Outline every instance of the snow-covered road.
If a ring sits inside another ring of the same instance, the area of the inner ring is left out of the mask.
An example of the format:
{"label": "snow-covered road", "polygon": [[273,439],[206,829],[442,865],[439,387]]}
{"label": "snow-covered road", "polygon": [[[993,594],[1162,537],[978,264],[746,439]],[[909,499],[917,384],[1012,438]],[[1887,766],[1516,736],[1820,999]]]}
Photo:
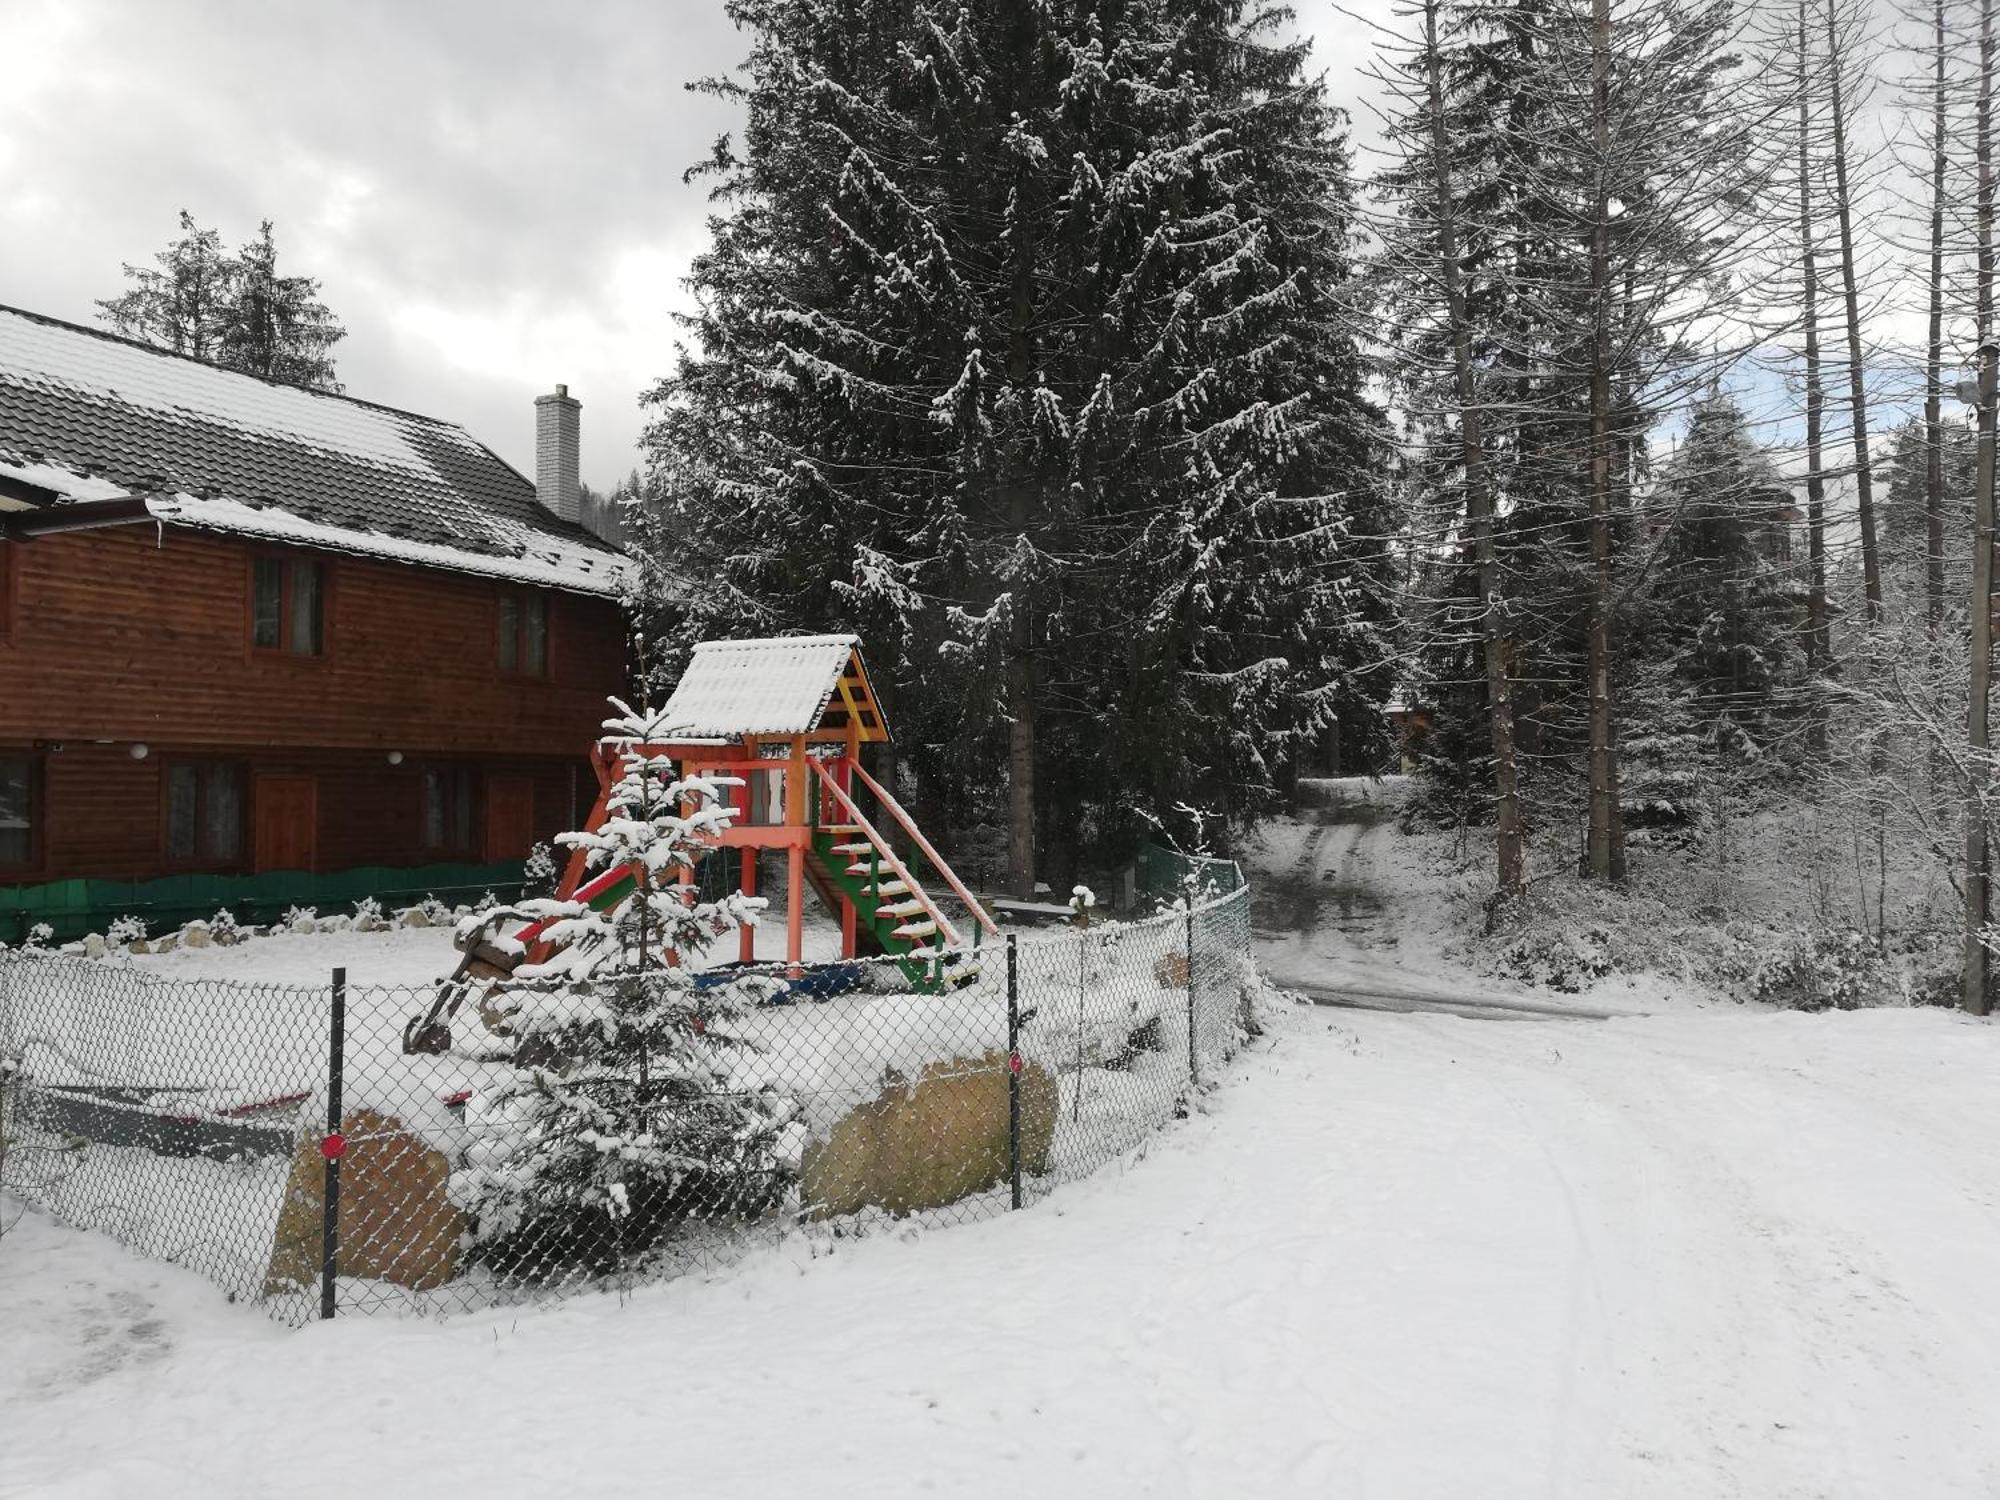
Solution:
{"label": "snow-covered road", "polygon": [[188,1278],[31,1219],[0,1248],[0,1426],[6,1427],[0,1493],[147,1496],[643,1493],[1480,1496],[1970,1496],[2000,1493],[2000,1454],[1987,1399],[2000,1378],[2000,1167],[1994,1164],[2000,1031],[1938,1012],[1678,1016],[1582,1023],[1315,1011],[1297,1013],[1238,1063],[1207,1114],[1165,1135],[1145,1159],[1064,1191],[1034,1212],[914,1239],[873,1238],[813,1260],[804,1243],[719,1277],[513,1316],[436,1324],[355,1320],[287,1335]]}

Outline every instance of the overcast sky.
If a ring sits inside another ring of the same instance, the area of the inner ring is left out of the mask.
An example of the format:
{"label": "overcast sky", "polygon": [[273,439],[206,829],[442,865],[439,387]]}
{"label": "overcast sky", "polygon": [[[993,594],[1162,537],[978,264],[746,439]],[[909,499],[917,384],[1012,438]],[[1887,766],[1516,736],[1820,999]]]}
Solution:
{"label": "overcast sky", "polygon": [[[0,0],[0,302],[84,323],[122,287],[121,262],[145,262],[172,237],[183,206],[235,246],[275,219],[281,269],[316,276],[349,335],[334,353],[348,393],[455,421],[532,474],[532,397],[562,381],[584,402],[584,478],[606,488],[636,465],[640,391],[670,367],[685,268],[704,237],[702,190],[681,185],[681,171],[734,122],[727,110],[682,85],[739,63],[746,46],[714,0],[109,0]],[[1297,0],[1335,97],[1352,102],[1368,44],[1328,0]]]}

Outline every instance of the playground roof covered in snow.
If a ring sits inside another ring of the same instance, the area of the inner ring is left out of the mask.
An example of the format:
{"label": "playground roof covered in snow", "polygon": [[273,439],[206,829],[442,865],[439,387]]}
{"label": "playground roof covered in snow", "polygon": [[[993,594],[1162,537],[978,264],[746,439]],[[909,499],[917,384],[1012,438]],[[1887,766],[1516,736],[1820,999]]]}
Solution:
{"label": "playground roof covered in snow", "polygon": [[174,526],[367,556],[591,594],[616,594],[625,569],[619,552],[537,503],[534,485],[457,425],[346,397],[266,380],[32,313],[0,306],[0,509],[14,513],[109,501],[126,501],[133,516]]}
{"label": "playground roof covered in snow", "polygon": [[734,740],[746,737],[819,735],[871,742],[888,740],[888,728],[872,693],[854,635],[826,635],[701,642],[694,649],[687,668],[658,719],[671,740]]}

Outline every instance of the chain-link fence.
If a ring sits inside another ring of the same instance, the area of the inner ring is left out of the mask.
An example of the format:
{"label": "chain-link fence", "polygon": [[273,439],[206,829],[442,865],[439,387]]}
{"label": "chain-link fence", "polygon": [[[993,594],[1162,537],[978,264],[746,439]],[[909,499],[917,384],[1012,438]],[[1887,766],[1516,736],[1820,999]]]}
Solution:
{"label": "chain-link fence", "polygon": [[710,1266],[784,1233],[862,1233],[880,1223],[956,1223],[1018,1208],[1126,1151],[1183,1108],[1253,1025],[1247,890],[1149,920],[1038,934],[924,965],[906,958],[653,972],[565,986],[473,974],[459,989],[330,984],[298,988],[169,977],[127,964],[28,951],[0,952],[0,1188],[68,1222],[109,1232],[142,1253],[188,1265],[285,1320],[386,1308],[444,1312],[545,1295],[554,1288]]}

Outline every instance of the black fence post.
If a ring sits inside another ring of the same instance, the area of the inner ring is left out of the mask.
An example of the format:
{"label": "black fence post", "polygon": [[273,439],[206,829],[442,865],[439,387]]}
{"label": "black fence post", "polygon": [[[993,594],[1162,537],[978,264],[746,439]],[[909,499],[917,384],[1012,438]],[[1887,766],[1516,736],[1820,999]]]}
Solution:
{"label": "black fence post", "polygon": [[1195,917],[1193,893],[1189,891],[1186,897],[1185,929],[1188,1033],[1188,1059],[1191,1086],[1198,1087],[1200,1083],[1198,1053],[1198,1022],[1196,976]]}
{"label": "black fence post", "polygon": [[1022,1191],[1020,1133],[1020,1080],[1023,1064],[1019,1049],[1019,1014],[1016,953],[1016,934],[1008,933],[1006,941],[1008,1036],[1008,1143],[1011,1208],[1019,1210],[1022,1206]]}
{"label": "black fence post", "polygon": [[342,1132],[343,1107],[346,970],[342,967],[333,969],[330,1002],[327,1111],[326,1132],[321,1144],[324,1166],[320,1318],[331,1319],[336,1315],[336,1298],[340,1162],[346,1146]]}

